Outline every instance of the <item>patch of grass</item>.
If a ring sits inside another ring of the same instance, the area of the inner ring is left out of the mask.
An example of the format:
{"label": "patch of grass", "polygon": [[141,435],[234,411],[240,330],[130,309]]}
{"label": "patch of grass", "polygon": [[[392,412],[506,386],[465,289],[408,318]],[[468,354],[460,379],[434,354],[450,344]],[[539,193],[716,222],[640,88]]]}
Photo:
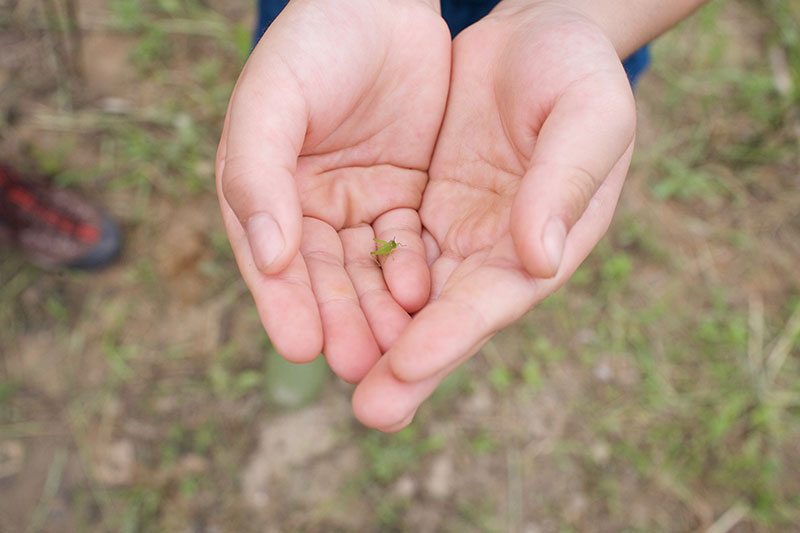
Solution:
{"label": "patch of grass", "polygon": [[44,306],[47,313],[54,321],[63,325],[66,324],[70,321],[70,311],[63,301],[59,296],[54,294],[48,297]]}
{"label": "patch of grass", "polygon": [[489,382],[497,392],[502,393],[508,391],[512,384],[513,380],[513,376],[510,370],[506,367],[502,367],[496,366],[491,369],[487,377]]}
{"label": "patch of grass", "polygon": [[34,145],[29,149],[31,158],[36,161],[37,169],[47,176],[54,176],[56,183],[64,186],[68,186],[83,181],[81,173],[68,171],[69,167],[66,162],[70,154],[77,148],[78,142],[76,137],[67,135],[61,137],[53,146],[48,146],[46,150]]}
{"label": "patch of grass", "polygon": [[651,259],[659,263],[671,265],[669,253],[654,235],[653,228],[649,227],[642,221],[631,215],[622,215],[612,230],[612,239],[618,247],[628,252],[644,258]]}
{"label": "patch of grass", "polygon": [[142,486],[125,490],[120,495],[124,507],[116,513],[110,516],[110,526],[122,533],[130,533],[150,531],[157,531],[158,525],[158,512],[164,498],[163,490],[159,488]]}
{"label": "patch of grass", "polygon": [[785,54],[786,65],[792,84],[792,90],[786,97],[795,102],[800,102],[800,31],[798,24],[800,17],[800,10],[796,4],[779,0],[755,0],[760,9],[764,10],[772,23],[771,31],[769,36],[774,46],[780,46]]}
{"label": "patch of grass", "polygon": [[[14,415],[15,411],[14,406],[14,399],[22,387],[22,383],[15,381],[11,381],[0,379],[0,423],[10,422],[15,419]],[[3,430],[0,426],[0,434]]]}
{"label": "patch of grass", "polygon": [[521,372],[523,381],[530,387],[535,390],[541,388],[543,381],[541,365],[536,359],[524,361]]}
{"label": "patch of grass", "polygon": [[654,197],[659,200],[673,199],[684,200],[692,200],[696,199],[711,204],[719,203],[719,197],[726,193],[727,189],[720,184],[714,175],[706,171],[689,167],[681,158],[663,158],[661,168],[663,177],[653,185],[652,190]]}
{"label": "patch of grass", "polygon": [[[748,367],[748,329],[744,317],[728,304],[720,294],[712,295],[709,314],[698,316],[694,335],[670,338],[677,345],[655,360],[651,354],[637,360],[643,380],[629,400],[626,393],[616,398],[624,404],[586,415],[605,439],[614,443],[613,460],[629,465],[644,479],[651,479],[667,473],[683,486],[690,487],[700,483],[713,485],[718,493],[726,493],[729,501],[740,500],[747,502],[754,517],[765,524],[778,524],[793,520],[793,513],[787,513],[787,495],[781,493],[783,473],[780,467],[780,452],[787,424],[796,424],[797,419],[785,405],[766,399],[778,395],[797,393],[772,389],[767,395]],[[663,328],[664,323],[646,325],[634,319],[630,321],[628,328]],[[690,317],[683,316],[671,327],[678,327]],[[646,409],[632,409],[637,403]]]}
{"label": "patch of grass", "polygon": [[[154,185],[161,191],[176,196],[211,190],[213,175],[201,163],[209,160],[213,153],[211,148],[200,140],[206,138],[206,134],[192,117],[184,112],[169,108],[170,101],[164,101],[159,108],[159,123],[146,126],[119,125],[118,141],[114,151],[121,160],[126,162],[124,167],[117,166],[117,176],[114,180],[114,185],[124,189],[135,188],[151,190]],[[170,138],[171,142],[163,142],[166,137]]]}
{"label": "patch of grass", "polygon": [[490,432],[486,430],[482,430],[468,440],[469,446],[473,453],[480,455],[484,455],[492,453],[498,448],[499,444],[495,436]]}
{"label": "patch of grass", "polygon": [[264,388],[266,383],[265,372],[261,369],[235,369],[236,357],[238,350],[238,345],[233,341],[225,345],[214,359],[207,372],[207,376],[211,389],[215,395],[221,398],[235,399]]}
{"label": "patch of grass", "polygon": [[402,531],[403,518],[411,506],[411,502],[401,498],[393,497],[389,497],[381,500],[378,504],[375,510],[377,526],[383,531]]}
{"label": "patch of grass", "polygon": [[252,31],[249,27],[239,24],[241,25],[236,25],[230,35],[230,40],[233,44],[233,48],[237,55],[241,64],[244,64],[250,54],[252,45]]}
{"label": "patch of grass", "polygon": [[139,38],[137,43],[130,53],[130,58],[134,65],[144,73],[150,73],[165,68],[171,53],[171,46],[167,32],[157,26],[148,26]]}
{"label": "patch of grass", "polygon": [[109,0],[109,6],[116,26],[124,31],[134,31],[142,28],[147,24],[148,20],[143,10],[143,3],[137,0]]}
{"label": "patch of grass", "polygon": [[134,375],[134,371],[131,366],[131,362],[138,356],[138,350],[136,346],[122,344],[116,339],[111,336],[105,336],[102,342],[102,348],[113,379],[120,383],[124,383],[130,380]]}
{"label": "patch of grass", "polygon": [[535,333],[533,329],[529,327],[527,331],[528,340],[526,344],[526,353],[529,354],[530,359],[540,365],[545,365],[559,362],[565,359],[566,355],[566,351],[564,347],[553,342],[546,336]]}
{"label": "patch of grass", "polygon": [[445,529],[448,533],[473,532],[494,532],[503,530],[501,522],[497,516],[497,510],[485,499],[478,501],[468,501],[460,502],[458,506],[457,513],[453,516],[453,520],[444,525]]}
{"label": "patch of grass", "polygon": [[465,366],[461,366],[448,376],[444,380],[432,395],[429,401],[435,406],[442,404],[446,404],[452,400],[467,396],[473,392],[474,388],[474,383],[469,371]]}
{"label": "patch of grass", "polygon": [[360,442],[367,461],[370,478],[382,485],[386,485],[395,479],[402,473],[415,469],[426,455],[440,449],[444,444],[442,438],[436,435],[421,435],[416,427],[412,425],[393,435],[388,435],[371,432]]}

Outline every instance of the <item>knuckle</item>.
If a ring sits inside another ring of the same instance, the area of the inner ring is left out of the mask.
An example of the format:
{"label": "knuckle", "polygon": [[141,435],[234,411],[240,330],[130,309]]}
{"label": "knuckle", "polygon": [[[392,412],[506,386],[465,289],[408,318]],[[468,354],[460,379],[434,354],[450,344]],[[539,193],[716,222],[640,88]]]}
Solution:
{"label": "knuckle", "polygon": [[238,164],[236,159],[227,158],[225,162],[225,166],[221,176],[219,177],[221,190],[224,198],[234,211],[241,217],[244,213],[249,212],[250,197],[248,184],[252,181],[251,177],[252,173]]}
{"label": "knuckle", "polygon": [[605,100],[604,105],[606,110],[607,122],[616,127],[618,135],[632,138],[635,132],[637,119],[637,113],[635,101],[631,90],[626,79],[626,85],[615,91],[609,91],[605,96]]}
{"label": "knuckle", "polygon": [[570,170],[565,179],[563,185],[566,192],[566,203],[565,207],[571,223],[575,223],[580,217],[587,207],[601,183],[601,179],[595,176],[585,169],[579,167],[575,167]]}

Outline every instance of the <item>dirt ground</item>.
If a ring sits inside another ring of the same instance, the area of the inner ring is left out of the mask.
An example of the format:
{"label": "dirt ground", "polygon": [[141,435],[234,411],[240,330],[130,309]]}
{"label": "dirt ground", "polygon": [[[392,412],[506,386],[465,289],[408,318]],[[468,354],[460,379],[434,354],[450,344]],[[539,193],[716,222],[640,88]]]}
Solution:
{"label": "dirt ground", "polygon": [[275,357],[232,259],[218,213],[213,184],[213,156],[228,96],[249,46],[250,0],[85,0],[78,3],[77,31],[72,31],[66,1],[0,0],[0,160],[82,191],[104,205],[124,226],[126,241],[122,259],[112,268],[92,274],[42,271],[0,242],[0,532],[220,531],[508,531],[520,533],[642,531],[800,531],[800,128],[800,9],[796,3],[765,0],[714,2],[653,45],[653,66],[637,87],[639,115],[638,149],[614,223],[606,237],[566,287],[494,339],[435,393],[410,428],[391,436],[367,430],[354,421],[348,402],[352,387],[327,375],[319,398],[300,408],[281,407],[269,385]]}

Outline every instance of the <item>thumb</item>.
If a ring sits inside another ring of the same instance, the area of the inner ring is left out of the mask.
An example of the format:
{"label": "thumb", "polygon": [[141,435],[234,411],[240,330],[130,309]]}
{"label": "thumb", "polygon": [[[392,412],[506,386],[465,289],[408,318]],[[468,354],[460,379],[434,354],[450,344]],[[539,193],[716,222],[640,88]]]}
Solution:
{"label": "thumb", "polygon": [[595,81],[573,85],[557,99],[540,130],[530,163],[513,202],[511,214],[511,234],[518,254],[527,271],[535,277],[548,278],[555,276],[559,270],[568,233],[584,213],[605,179],[621,158],[626,155],[635,135],[635,106],[630,87],[623,75],[621,81],[614,76],[600,89]]}
{"label": "thumb", "polygon": [[232,96],[218,153],[217,177],[223,201],[229,205],[245,232],[256,268],[268,275],[283,271],[298,253],[302,233],[302,213],[294,176],[298,158],[307,130],[308,115],[305,103],[293,77],[286,67],[275,61],[260,63],[257,49],[243,71]]}

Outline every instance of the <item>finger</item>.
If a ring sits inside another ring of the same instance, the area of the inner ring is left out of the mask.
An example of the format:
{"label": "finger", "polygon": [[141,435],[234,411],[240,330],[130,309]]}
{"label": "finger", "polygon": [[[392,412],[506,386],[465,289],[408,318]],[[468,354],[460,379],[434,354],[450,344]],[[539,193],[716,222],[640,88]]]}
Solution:
{"label": "finger", "polygon": [[339,232],[344,252],[344,266],[358,296],[358,300],[372,332],[382,353],[388,350],[411,320],[410,316],[395,300],[386,285],[382,271],[368,251],[374,250],[373,231],[371,227],[365,226],[343,230]]}
{"label": "finger", "polygon": [[430,232],[423,228],[422,237],[426,252],[427,260],[431,278],[431,288],[429,302],[437,299],[447,280],[452,272],[464,259],[460,257],[456,257],[451,254],[447,255],[443,254],[435,238]]}
{"label": "finger", "polygon": [[361,308],[358,296],[344,267],[344,254],[339,236],[331,226],[317,219],[306,217],[304,221],[304,234],[301,251],[307,266],[311,283],[319,308],[324,339],[323,352],[331,369],[346,382],[359,382],[380,357],[381,353]]}
{"label": "finger", "polygon": [[300,254],[296,254],[295,259],[278,275],[266,275],[257,269],[252,257],[245,233],[231,209],[226,203],[221,201],[223,220],[239,269],[254,298],[261,321],[274,347],[283,357],[292,362],[303,363],[313,361],[322,350],[322,327],[316,300],[312,291],[308,273],[306,266]]}
{"label": "finger", "polygon": [[244,69],[232,96],[226,119],[227,124],[223,136],[218,157],[217,174],[221,196],[229,206],[244,229],[255,265],[261,271],[271,274],[282,271],[293,259],[299,247],[302,227],[301,209],[294,177],[297,161],[307,129],[308,113],[304,99],[291,72],[274,54],[262,53],[259,46],[255,50]]}
{"label": "finger", "polygon": [[511,237],[505,237],[488,253],[471,256],[452,272],[438,299],[431,302],[416,315],[403,334],[386,354],[395,375],[402,381],[413,382],[428,378],[450,366],[462,362],[474,354],[491,336],[523,315],[555,285],[556,281],[535,279],[526,273],[516,258]]}
{"label": "finger", "polygon": [[441,254],[440,248],[436,240],[433,236],[427,229],[423,228],[422,233],[422,240],[425,248],[426,260],[429,268],[438,258]]}
{"label": "finger", "polygon": [[451,253],[446,252],[440,256],[431,266],[431,282],[432,284],[430,300],[434,300],[438,298],[448,280],[455,269],[463,262],[463,258],[456,256]]}
{"label": "finger", "polygon": [[443,369],[435,375],[417,382],[408,382],[400,380],[394,375],[388,360],[385,356],[373,368],[355,389],[352,400],[352,404],[355,415],[364,425],[384,432],[391,433],[399,431],[411,423],[420,405],[431,395],[444,379],[457,369],[459,365],[455,364]]}
{"label": "finger", "polygon": [[635,131],[635,106],[630,88],[620,66],[619,75],[607,75],[601,79],[594,77],[583,83],[574,85],[556,101],[540,130],[529,166],[514,200],[511,215],[511,231],[519,256],[528,272],[537,277],[555,277],[561,264],[567,234],[580,218],[606,177],[632,144]]}
{"label": "finger", "polygon": [[430,271],[427,264],[425,246],[421,237],[421,224],[418,213],[412,209],[403,208],[389,211],[377,218],[373,224],[376,237],[387,242],[393,239],[399,244],[389,256],[379,256],[385,280],[394,299],[408,312],[415,312],[425,305],[430,295],[431,282]]}
{"label": "finger", "polygon": [[411,422],[420,404],[431,395],[447,374],[443,373],[419,382],[410,383],[399,380],[393,374],[387,359],[383,357],[355,389],[352,399],[353,410],[358,420],[366,426],[389,433],[401,430]]}
{"label": "finger", "polygon": [[590,202],[587,208],[570,232],[567,239],[561,266],[557,278],[565,281],[569,278],[597,244],[609,227],[622,189],[630,162],[634,147],[632,142],[627,150],[619,160]]}

